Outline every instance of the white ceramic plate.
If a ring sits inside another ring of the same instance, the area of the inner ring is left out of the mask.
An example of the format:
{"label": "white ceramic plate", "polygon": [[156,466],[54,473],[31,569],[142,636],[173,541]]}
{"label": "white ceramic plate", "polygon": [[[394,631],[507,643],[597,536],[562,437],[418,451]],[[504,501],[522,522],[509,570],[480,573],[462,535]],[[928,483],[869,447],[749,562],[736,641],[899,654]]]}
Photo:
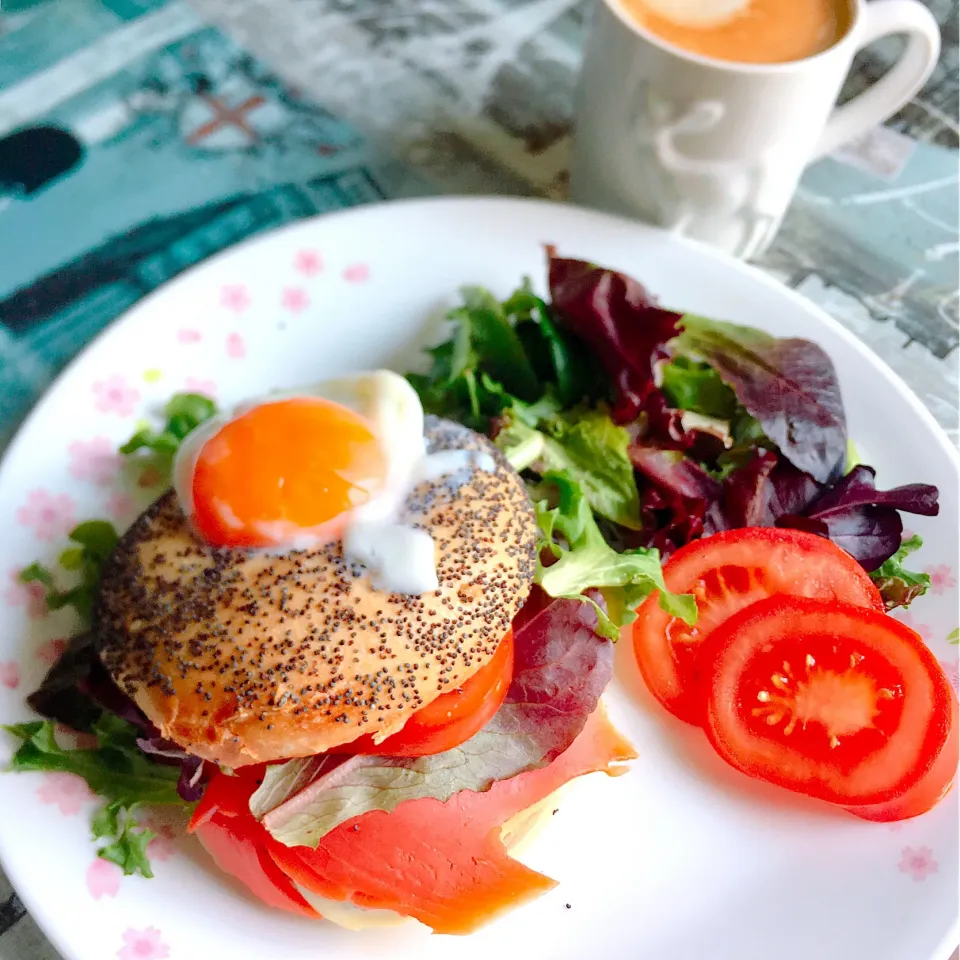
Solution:
{"label": "white ceramic plate", "polygon": [[[244,960],[319,958],[484,958],[644,958],[668,960],[942,960],[957,944],[957,791],[929,815],[895,826],[867,823],[747,780],[725,767],[698,732],[672,720],[645,695],[624,644],[607,702],[641,754],[628,775],[612,781],[599,774],[582,784],[523,859],[561,882],[554,892],[457,943],[418,931],[351,933],[263,908],[217,870],[193,841],[166,835],[152,845],[156,879],[123,878],[94,856],[87,823],[95,802],[68,776],[3,776],[0,848],[4,866],[32,914],[68,960],[198,960],[215,955]],[[917,603],[908,618],[957,680],[957,649],[947,639],[957,624],[957,456],[920,402],[870,351],[811,304],[758,272],[638,225],[574,208],[531,201],[474,199],[400,203],[367,208],[300,223],[215,257],[149,297],[101,336],[56,383],[19,433],[0,471],[0,610],[0,721],[25,718],[24,702],[71,623],[65,615],[41,617],[14,573],[32,559],[54,560],[74,519],[108,515],[126,524],[136,512],[110,454],[142,417],[154,415],[173,391],[210,389],[227,404],[278,387],[289,387],[351,369],[410,366],[422,344],[438,339],[437,321],[462,284],[478,282],[505,296],[526,273],[544,287],[543,242],[555,242],[563,252],[629,271],[672,306],[817,340],[834,359],[842,381],[851,429],[885,486],[919,480],[938,484],[943,505],[939,519],[907,518],[926,543],[917,561],[934,576],[934,592]]]}

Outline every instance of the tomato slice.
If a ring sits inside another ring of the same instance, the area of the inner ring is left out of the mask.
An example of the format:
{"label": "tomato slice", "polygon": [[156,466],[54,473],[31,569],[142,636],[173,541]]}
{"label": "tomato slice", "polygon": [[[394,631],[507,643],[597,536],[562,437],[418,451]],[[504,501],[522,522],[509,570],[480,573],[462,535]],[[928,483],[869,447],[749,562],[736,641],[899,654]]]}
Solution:
{"label": "tomato slice", "polygon": [[188,832],[194,832],[196,828],[218,814],[233,817],[239,816],[249,812],[249,797],[262,780],[265,764],[257,764],[239,768],[234,775],[225,774],[218,770],[211,778],[195,808],[188,827]]}
{"label": "tomato slice", "polygon": [[894,799],[883,803],[860,806],[847,806],[847,810],[860,818],[877,822],[889,822],[907,819],[926,813],[948,794],[955,781],[960,754],[960,724],[956,697],[951,696],[952,711],[947,741],[936,760],[918,782]]}
{"label": "tomato slice", "polygon": [[690,543],[677,551],[663,567],[666,587],[677,594],[693,593],[697,600],[698,620],[693,627],[661,610],[656,592],[641,605],[633,629],[634,653],[649,690],[670,712],[689,723],[702,724],[703,696],[696,690],[700,646],[714,629],[736,613],[761,599],[778,594],[845,602],[882,611],[884,607],[877,588],[857,561],[829,540],[806,532],[769,528],[747,528],[730,531]]}
{"label": "tomato slice", "polygon": [[894,803],[916,791],[917,806],[934,802],[946,791],[956,769],[956,705],[951,687],[939,664],[916,633],[889,616],[856,606],[791,597],[773,597],[759,602],[731,618],[705,641],[702,660],[707,693],[705,730],[721,758],[749,775],[820,799],[849,806],[887,804],[891,816],[900,815]]}
{"label": "tomato slice", "polygon": [[459,688],[442,695],[413,715],[400,730],[379,744],[375,744],[371,735],[364,735],[351,743],[336,748],[338,753],[395,756],[419,756],[436,754],[456,747],[474,735],[490,721],[505,699],[513,676],[513,634],[509,629],[491,659]]}
{"label": "tomato slice", "polygon": [[262,765],[243,769],[237,776],[217,773],[206,788],[190,822],[189,831],[194,832],[220,869],[238,879],[256,896],[268,905],[313,918],[319,916],[298,891],[292,880],[279,868],[270,854],[271,846],[277,843],[249,812],[249,797],[256,788]]}

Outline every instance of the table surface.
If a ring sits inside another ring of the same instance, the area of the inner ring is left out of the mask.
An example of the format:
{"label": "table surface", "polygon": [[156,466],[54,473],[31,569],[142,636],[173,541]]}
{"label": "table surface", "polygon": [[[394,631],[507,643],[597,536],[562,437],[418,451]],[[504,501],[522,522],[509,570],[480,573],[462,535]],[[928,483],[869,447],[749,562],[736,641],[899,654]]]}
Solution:
{"label": "table surface", "polygon": [[[168,278],[237,240],[304,216],[386,198],[444,193],[499,193],[564,198],[574,85],[592,0],[193,0],[3,0],[0,30],[0,236],[17,238],[0,259],[0,449],[58,371],[105,325]],[[888,124],[808,169],[778,239],[759,265],[824,308],[863,339],[919,394],[954,441],[958,442],[958,0],[925,0],[943,27],[941,62],[924,90]],[[57,956],[0,874],[0,960],[57,960]],[[849,97],[879,76],[899,48],[892,40],[861,53],[842,94]],[[60,129],[56,143],[42,140],[51,124]]]}

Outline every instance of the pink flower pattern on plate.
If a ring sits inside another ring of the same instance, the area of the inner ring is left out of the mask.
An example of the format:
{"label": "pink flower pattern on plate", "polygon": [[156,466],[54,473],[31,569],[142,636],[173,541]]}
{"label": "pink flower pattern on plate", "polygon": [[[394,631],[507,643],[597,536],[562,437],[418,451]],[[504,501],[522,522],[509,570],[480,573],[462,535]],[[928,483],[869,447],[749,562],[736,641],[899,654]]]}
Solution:
{"label": "pink flower pattern on plate", "polygon": [[140,397],[138,390],[131,386],[122,376],[114,375],[104,380],[95,382],[93,386],[96,408],[102,413],[113,413],[124,417],[133,415]]}
{"label": "pink flower pattern on plate", "polygon": [[20,681],[20,668],[16,661],[0,661],[0,685],[12,690],[18,688]]}
{"label": "pink flower pattern on plate", "polygon": [[47,615],[48,611],[45,599],[46,592],[44,586],[38,582],[24,583],[20,580],[20,570],[12,570],[9,574],[10,584],[5,590],[3,596],[6,603],[13,607],[26,606],[28,616],[32,619],[39,619]]}
{"label": "pink flower pattern on plate", "polygon": [[311,250],[302,250],[297,253],[294,259],[294,269],[298,272],[305,276],[313,276],[321,272],[323,268],[323,263],[321,255],[317,251]]}
{"label": "pink flower pattern on plate", "polygon": [[115,897],[119,891],[120,883],[123,874],[120,866],[100,857],[96,857],[87,870],[85,878],[87,888],[91,896],[97,901],[104,896]]}
{"label": "pink flower pattern on plate", "polygon": [[939,868],[937,861],[933,859],[932,850],[926,846],[915,847],[903,847],[902,856],[897,868],[902,872],[910,874],[915,881],[919,882],[925,880],[927,876],[937,872]]}
{"label": "pink flower pattern on plate", "polygon": [[87,441],[75,440],[68,446],[68,454],[70,459],[69,470],[74,479],[89,480],[99,486],[108,486],[120,470],[120,457],[115,445],[107,437],[99,436]]}
{"label": "pink flower pattern on plate", "polygon": [[308,294],[303,288],[297,287],[289,287],[284,290],[281,297],[281,304],[284,309],[293,313],[299,313],[308,307],[310,302]]}
{"label": "pink flower pattern on plate", "polygon": [[347,282],[354,283],[361,283],[366,281],[369,277],[370,272],[368,266],[363,263],[355,263],[348,266],[343,272],[343,277]]}
{"label": "pink flower pattern on plate", "polygon": [[177,338],[180,343],[187,344],[196,343],[202,341],[202,334],[199,330],[188,328],[181,328],[177,333]]}
{"label": "pink flower pattern on plate", "polygon": [[185,383],[186,388],[189,392],[194,393],[201,394],[215,400],[217,393],[217,386],[214,380],[195,377],[188,377]]}
{"label": "pink flower pattern on plate", "polygon": [[919,635],[924,642],[929,644],[932,636],[932,631],[930,626],[926,624],[917,622],[914,616],[909,613],[901,613],[899,619],[907,626]]}
{"label": "pink flower pattern on plate", "polygon": [[236,313],[241,313],[247,309],[251,303],[251,297],[246,287],[241,284],[225,285],[221,291],[221,304],[228,309]]}
{"label": "pink flower pattern on plate", "polygon": [[75,524],[75,505],[72,498],[65,494],[54,494],[42,489],[36,489],[28,493],[26,504],[17,510],[17,520],[20,525],[32,528],[37,539],[49,542],[67,534]]}
{"label": "pink flower pattern on plate", "polygon": [[86,802],[94,797],[83,778],[70,773],[47,773],[44,782],[35,793],[42,804],[56,805],[64,816],[72,815],[80,811]]}
{"label": "pink flower pattern on plate", "polygon": [[150,858],[159,861],[165,861],[175,854],[177,833],[171,824],[162,821],[153,816],[148,816],[141,821],[141,825],[153,831],[157,835],[148,843],[147,851]]}
{"label": "pink flower pattern on plate", "polygon": [[143,930],[127,929],[122,935],[124,946],[117,953],[118,960],[164,960],[170,956],[169,947],[161,940],[161,932],[156,928],[151,926]]}
{"label": "pink flower pattern on plate", "polygon": [[136,504],[131,496],[123,492],[117,491],[110,496],[107,502],[107,509],[112,519],[122,524],[126,524],[133,516],[136,512]]}
{"label": "pink flower pattern on plate", "polygon": [[244,338],[238,333],[235,332],[228,335],[226,342],[226,348],[227,356],[232,359],[243,359],[246,354],[246,348]]}
{"label": "pink flower pattern on plate", "polygon": [[62,638],[51,638],[44,642],[37,648],[36,655],[38,660],[43,663],[48,665],[52,665],[61,657],[67,646],[66,640]]}
{"label": "pink flower pattern on plate", "polygon": [[960,695],[960,664],[956,661],[939,660],[939,662],[948,680],[951,684],[956,692]]}
{"label": "pink flower pattern on plate", "polygon": [[957,582],[952,570],[948,565],[942,564],[927,569],[926,571],[931,579],[931,592],[936,595],[941,595],[957,586]]}

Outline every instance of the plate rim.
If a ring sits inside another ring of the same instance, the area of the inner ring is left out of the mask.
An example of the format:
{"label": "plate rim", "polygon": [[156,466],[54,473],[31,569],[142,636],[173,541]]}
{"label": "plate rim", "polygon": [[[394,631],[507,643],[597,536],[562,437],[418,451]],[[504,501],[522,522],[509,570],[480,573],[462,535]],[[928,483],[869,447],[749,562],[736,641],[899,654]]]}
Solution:
{"label": "plate rim", "polygon": [[[157,298],[169,296],[172,289],[194,282],[196,275],[254,247],[274,243],[278,237],[338,220],[390,217],[395,209],[418,208],[425,209],[424,232],[429,232],[429,216],[445,216],[445,208],[470,207],[479,208],[502,207],[534,215],[538,209],[546,209],[611,224],[707,258],[740,275],[752,278],[814,317],[844,341],[900,394],[914,414],[929,428],[960,481],[960,451],[913,389],[863,340],[811,300],[758,267],[700,243],[637,220],[577,204],[534,197],[509,197],[494,195],[443,195],[381,201],[313,215],[258,233],[209,256],[148,293],[107,324],[59,372],[28,411],[0,457],[0,487],[4,484],[8,467],[55,392],[117,328],[134,320],[140,310],[149,308]],[[18,869],[6,854],[0,838],[0,865],[31,918],[58,952],[70,960],[80,957],[60,935],[61,925],[55,924],[54,911],[45,909],[43,899],[31,889],[29,893],[17,882]],[[960,940],[960,917],[959,913],[928,960],[948,960]]]}
{"label": "plate rim", "polygon": [[168,295],[168,291],[191,281],[193,277],[220,262],[260,244],[268,244],[277,237],[304,229],[314,224],[351,218],[376,217],[406,207],[442,208],[448,206],[501,206],[573,211],[573,215],[608,221],[658,238],[663,242],[693,251],[739,273],[750,277],[790,299],[798,306],[812,313],[872,364],[878,372],[887,378],[909,404],[914,412],[932,428],[939,444],[960,474],[960,448],[954,445],[932,413],[903,378],[864,341],[811,300],[760,268],[702,243],[628,217],[573,203],[534,197],[509,197],[494,195],[439,195],[430,197],[402,198],[360,205],[318,214],[275,227],[234,244],[195,264],[150,292],[108,323],[60,371],[29,410],[7,445],[0,459],[0,485],[3,481],[7,460],[19,445],[24,435],[53,392],[103,339],[159,297]]}

